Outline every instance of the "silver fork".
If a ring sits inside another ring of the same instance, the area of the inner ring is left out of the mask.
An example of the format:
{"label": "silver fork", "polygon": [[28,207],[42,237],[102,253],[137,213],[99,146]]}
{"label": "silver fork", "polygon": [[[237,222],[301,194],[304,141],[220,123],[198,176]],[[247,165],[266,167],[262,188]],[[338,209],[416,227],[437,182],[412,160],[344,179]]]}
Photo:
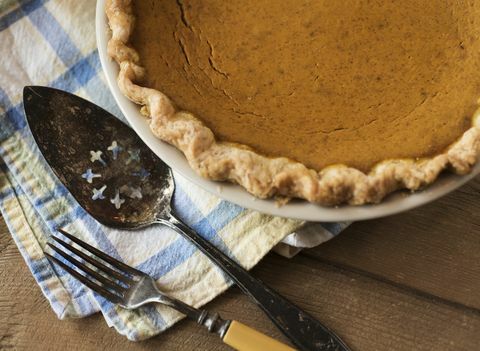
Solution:
{"label": "silver fork", "polygon": [[[98,258],[88,255],[55,235],[51,237],[59,246],[50,243],[46,244],[60,256],[77,268],[77,270],[45,251],[45,255],[89,288],[113,303],[127,309],[135,309],[143,305],[154,302],[166,305],[182,313],[190,319],[207,328],[209,332],[218,334],[224,343],[238,350],[260,351],[264,350],[279,351],[294,350],[288,346],[257,331],[235,320],[223,320],[218,313],[211,313],[204,309],[200,310],[168,296],[159,291],[153,278],[145,273],[123,263],[61,229],[58,229],[63,235],[79,246]],[[81,262],[72,255],[60,248],[64,248],[91,265],[86,264]],[[100,271],[95,270],[91,266],[95,267]]]}

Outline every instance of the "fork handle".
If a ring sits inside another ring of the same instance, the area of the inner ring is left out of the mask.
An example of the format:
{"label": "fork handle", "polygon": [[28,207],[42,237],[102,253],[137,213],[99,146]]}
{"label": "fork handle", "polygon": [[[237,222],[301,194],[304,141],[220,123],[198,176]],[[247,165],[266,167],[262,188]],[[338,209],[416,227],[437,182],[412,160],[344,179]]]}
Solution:
{"label": "fork handle", "polygon": [[230,325],[225,335],[222,340],[226,344],[239,351],[294,351],[294,349],[272,338],[237,321],[233,320]]}
{"label": "fork handle", "polygon": [[230,276],[240,289],[244,291],[267,315],[275,324],[300,350],[349,351],[349,349],[340,338],[314,318],[267,286],[260,280],[254,277],[238,264],[227,256],[172,214],[168,213],[163,218],[159,218],[158,222],[166,225],[173,229],[189,240],[226,273]]}

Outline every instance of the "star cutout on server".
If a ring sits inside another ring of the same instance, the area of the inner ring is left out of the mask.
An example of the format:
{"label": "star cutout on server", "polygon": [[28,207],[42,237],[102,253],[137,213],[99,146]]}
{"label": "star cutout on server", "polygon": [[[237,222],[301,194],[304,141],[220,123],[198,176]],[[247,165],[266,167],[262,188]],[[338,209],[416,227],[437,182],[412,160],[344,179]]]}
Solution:
{"label": "star cutout on server", "polygon": [[140,187],[134,188],[135,187],[130,187],[130,191],[128,195],[129,197],[133,199],[135,198],[142,199],[143,195],[142,194],[141,189]]}
{"label": "star cutout on server", "polygon": [[120,194],[118,188],[116,191],[115,197],[110,199],[110,202],[114,205],[116,209],[120,209],[121,205],[126,201],[124,199],[120,198]]}
{"label": "star cutout on server", "polygon": [[100,162],[103,166],[106,166],[106,162],[102,159],[102,156],[103,152],[99,150],[100,151],[90,151],[91,159],[90,157],[91,162],[95,162],[96,161]]}
{"label": "star cutout on server", "polygon": [[128,150],[129,156],[129,157],[126,162],[127,165],[131,163],[133,161],[140,161],[140,150],[136,149],[132,149],[134,150]]}
{"label": "star cutout on server", "polygon": [[88,168],[84,174],[82,174],[82,178],[86,179],[87,182],[91,184],[94,178],[102,177],[100,176],[102,175],[93,173],[91,168]]}
{"label": "star cutout on server", "polygon": [[94,200],[96,200],[101,199],[99,200],[105,199],[105,195],[104,197],[103,193],[107,187],[106,185],[102,185],[104,186],[99,189],[93,189],[93,194],[92,199]]}
{"label": "star cutout on server", "polygon": [[113,141],[111,145],[107,148],[107,150],[112,152],[113,158],[115,161],[118,157],[118,154],[124,149],[119,145],[118,145],[117,141]]}
{"label": "star cutout on server", "polygon": [[147,170],[142,167],[139,171],[135,172],[132,173],[132,175],[136,176],[142,179],[142,180],[148,177],[151,174]]}

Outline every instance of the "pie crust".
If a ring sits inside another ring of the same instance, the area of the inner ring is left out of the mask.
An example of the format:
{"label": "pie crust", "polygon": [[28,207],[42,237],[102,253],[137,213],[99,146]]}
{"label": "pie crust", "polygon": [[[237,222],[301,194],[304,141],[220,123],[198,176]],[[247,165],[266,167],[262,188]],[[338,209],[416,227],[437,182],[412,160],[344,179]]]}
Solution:
{"label": "pie crust", "polygon": [[445,152],[430,158],[385,160],[377,164],[366,174],[357,169],[341,165],[333,165],[325,168],[318,172],[290,159],[283,157],[266,157],[243,145],[215,140],[213,132],[191,113],[177,110],[169,98],[160,91],[137,84],[145,74],[137,51],[129,45],[135,22],[131,0],[107,0],[105,8],[112,34],[108,44],[108,53],[119,65],[118,85],[123,94],[142,107],[140,112],[150,119],[150,127],[155,136],[181,150],[192,168],[200,175],[206,178],[218,181],[227,181],[239,184],[252,194],[260,198],[278,197],[289,198],[299,198],[323,205],[337,205],[345,203],[357,205],[380,202],[387,194],[399,189],[416,190],[435,181],[437,177],[442,171],[448,169],[460,175],[470,172],[480,153],[480,113],[473,116],[472,125],[457,142],[453,143]]}

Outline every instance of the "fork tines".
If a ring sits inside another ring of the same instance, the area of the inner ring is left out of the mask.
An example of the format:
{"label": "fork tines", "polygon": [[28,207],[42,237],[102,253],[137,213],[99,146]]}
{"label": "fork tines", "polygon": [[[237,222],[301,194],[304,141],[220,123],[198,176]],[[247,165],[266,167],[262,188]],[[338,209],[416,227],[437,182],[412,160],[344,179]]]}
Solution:
{"label": "fork tines", "polygon": [[[115,269],[109,267],[96,258],[86,254],[58,237],[52,236],[53,240],[61,246],[50,243],[46,244],[59,255],[69,262],[80,271],[85,274],[82,274],[57,258],[45,252],[46,256],[60,266],[77,279],[91,289],[114,303],[120,303],[123,298],[123,292],[135,281],[128,274],[134,276],[143,275],[143,273],[119,261],[61,229],[57,229],[67,238],[90,253],[98,257],[109,264]],[[75,258],[74,258],[71,252],[98,269],[105,274],[101,274]],[[70,251],[71,253],[65,252],[60,246]]]}

